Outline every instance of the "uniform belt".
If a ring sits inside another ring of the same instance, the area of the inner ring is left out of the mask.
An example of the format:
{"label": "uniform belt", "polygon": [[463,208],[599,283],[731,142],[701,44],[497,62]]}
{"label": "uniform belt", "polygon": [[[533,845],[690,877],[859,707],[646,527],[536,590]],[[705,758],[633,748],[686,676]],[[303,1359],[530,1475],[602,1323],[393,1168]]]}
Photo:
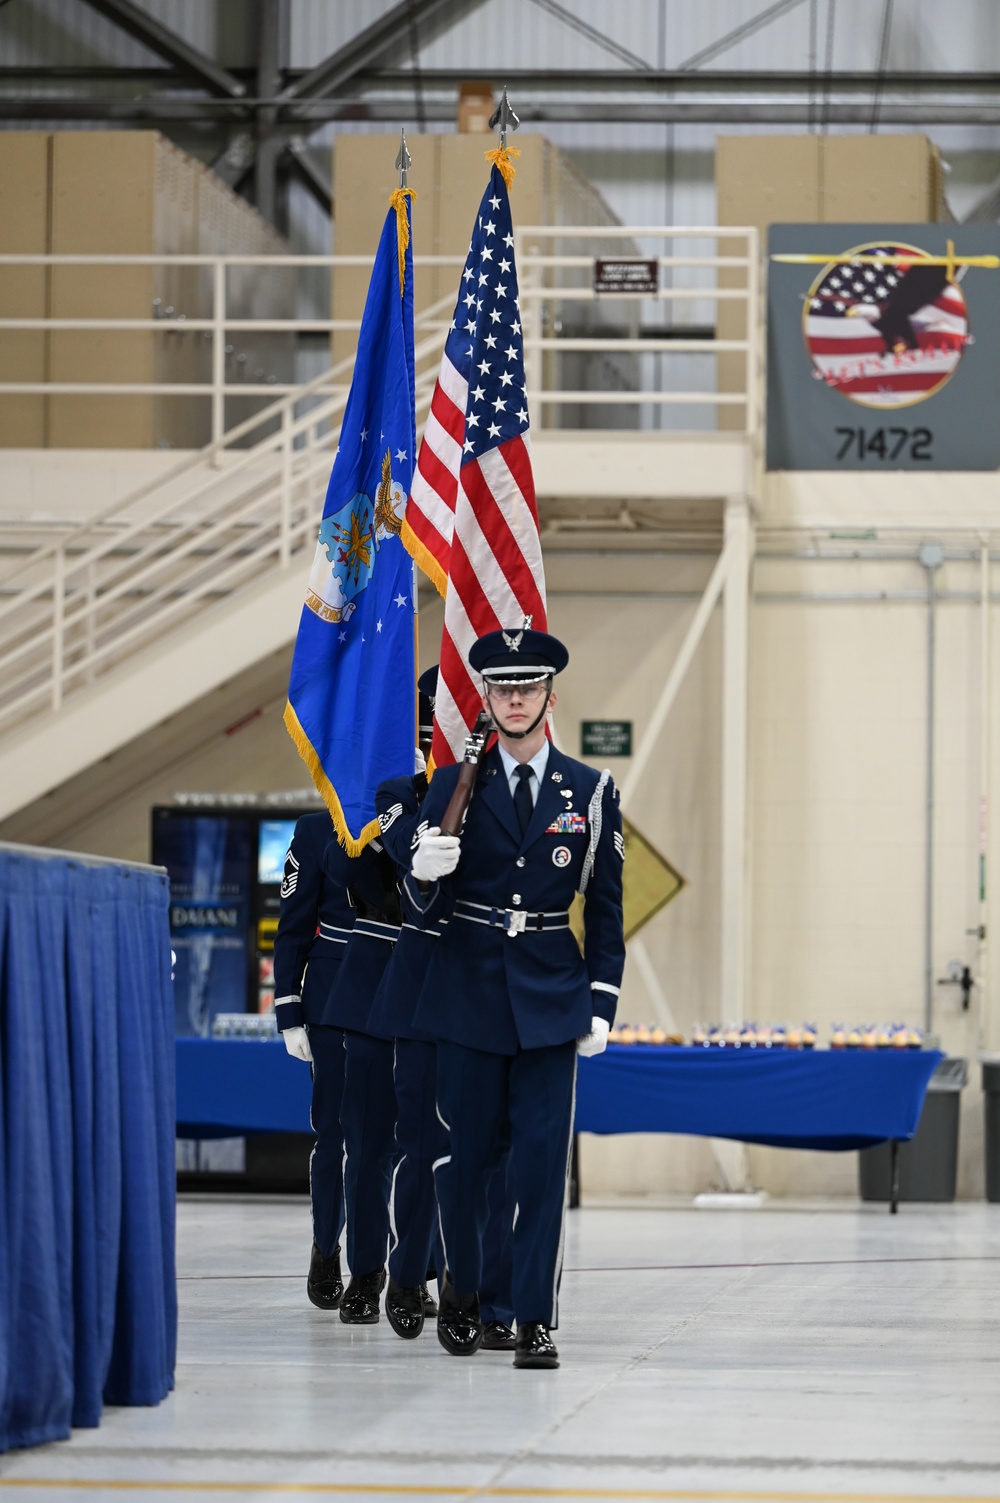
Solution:
{"label": "uniform belt", "polygon": [[321,921],[319,925],[319,938],[333,942],[346,943],[352,931],[352,929],[335,926]]}
{"label": "uniform belt", "polygon": [[391,943],[398,939],[401,926],[372,919],[358,917],[355,922],[352,932],[387,941]]}
{"label": "uniform belt", "polygon": [[423,934],[436,938],[440,937],[441,931],[432,929],[421,928],[420,926],[410,923],[404,920],[401,927],[404,929]]}
{"label": "uniform belt", "polygon": [[504,930],[510,938],[525,932],[534,932],[569,929],[569,911],[549,912],[530,912],[519,909],[501,908],[459,900],[455,908],[455,917]]}

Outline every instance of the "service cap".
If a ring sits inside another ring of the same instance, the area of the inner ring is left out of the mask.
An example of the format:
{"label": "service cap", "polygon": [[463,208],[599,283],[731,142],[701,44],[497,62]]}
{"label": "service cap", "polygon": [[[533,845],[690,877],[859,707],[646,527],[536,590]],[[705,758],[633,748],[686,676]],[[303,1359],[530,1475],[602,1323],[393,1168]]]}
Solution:
{"label": "service cap", "polygon": [[537,682],[561,672],[569,662],[569,653],[563,643],[553,635],[532,629],[529,622],[519,628],[508,628],[489,633],[476,640],[469,652],[469,665],[479,673],[487,684],[524,684]]}

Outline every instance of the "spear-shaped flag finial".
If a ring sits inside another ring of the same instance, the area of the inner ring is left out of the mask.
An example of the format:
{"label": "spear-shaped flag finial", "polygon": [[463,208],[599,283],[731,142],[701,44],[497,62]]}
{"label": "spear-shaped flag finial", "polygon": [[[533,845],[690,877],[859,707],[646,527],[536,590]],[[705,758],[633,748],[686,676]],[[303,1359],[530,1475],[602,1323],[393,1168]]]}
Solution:
{"label": "spear-shaped flag finial", "polygon": [[516,131],[519,127],[519,119],[508,101],[506,86],[504,86],[500,103],[488,123],[490,129],[500,128],[500,147],[502,151],[507,148],[507,130]]}
{"label": "spear-shaped flag finial", "polygon": [[394,165],[400,174],[399,188],[408,188],[408,172],[412,164],[412,160],[406,144],[405,129],[401,129],[401,135],[400,148]]}

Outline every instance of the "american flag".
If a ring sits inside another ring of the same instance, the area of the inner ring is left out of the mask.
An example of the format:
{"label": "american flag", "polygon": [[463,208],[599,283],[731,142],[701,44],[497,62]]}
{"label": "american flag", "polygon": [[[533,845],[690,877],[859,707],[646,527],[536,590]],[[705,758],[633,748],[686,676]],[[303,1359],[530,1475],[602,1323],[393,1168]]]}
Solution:
{"label": "american flag", "polygon": [[969,339],[967,310],[961,287],[948,281],[945,267],[921,265],[921,252],[913,246],[882,245],[860,247],[847,254],[853,257],[913,257],[905,265],[873,264],[857,259],[840,262],[825,270],[807,296],[804,324],[805,340],[818,377],[862,405],[888,409],[903,407],[927,397],[953,373]]}
{"label": "american flag", "polygon": [[481,706],[479,685],[466,660],[471,643],[484,632],[521,624],[529,614],[535,629],[546,630],[544,576],[529,448],[522,333],[509,196],[502,175],[495,165],[478,213],[406,509],[402,535],[407,547],[445,596],[445,615],[435,709],[433,756],[436,766],[457,761]]}

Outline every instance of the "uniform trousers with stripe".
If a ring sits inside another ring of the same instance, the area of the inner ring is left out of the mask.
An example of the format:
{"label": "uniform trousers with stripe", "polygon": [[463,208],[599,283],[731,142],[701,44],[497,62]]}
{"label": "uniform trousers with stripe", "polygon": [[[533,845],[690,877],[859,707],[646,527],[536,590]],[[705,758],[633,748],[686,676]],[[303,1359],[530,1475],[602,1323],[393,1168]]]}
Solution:
{"label": "uniform trousers with stripe", "polygon": [[344,1032],[337,1028],[310,1024],[308,1032],[313,1061],[310,1121],[316,1140],[310,1159],[310,1186],[314,1242],[320,1253],[327,1258],[337,1249],[344,1227],[343,1134],[340,1122],[345,1070]]}
{"label": "uniform trousers with stripe", "polygon": [[514,1315],[517,1323],[542,1322],[554,1328],[558,1325],[558,1285],[561,1272],[567,1183],[572,1136],[576,1071],[576,1041],[517,1052],[514,1056],[491,1054],[450,1043],[438,1043],[437,1107],[449,1130],[449,1151],[434,1169],[446,1263],[458,1296],[478,1292],[483,1276],[483,1241],[488,1219],[490,1181],[500,1166],[509,1129],[513,1190],[518,1210],[512,1241]]}
{"label": "uniform trousers with stripe", "polygon": [[390,1235],[389,1272],[396,1285],[411,1289],[425,1282],[434,1263],[438,1226],[433,1171],[434,1161],[447,1152],[447,1134],[436,1112],[436,1045],[428,1042],[399,1039],[395,1041],[394,1077],[396,1101],[396,1162],[393,1175],[390,1209]]}
{"label": "uniform trousers with stripe", "polygon": [[488,1193],[488,1219],[483,1241],[483,1265],[479,1289],[481,1317],[484,1323],[498,1321],[510,1326],[514,1319],[512,1296],[512,1237],[514,1221],[515,1201],[508,1140],[500,1166],[490,1182]]}
{"label": "uniform trousers with stripe", "polygon": [[393,1042],[345,1029],[345,1064],[341,1119],[344,1142],[344,1193],[347,1223],[347,1260],[352,1277],[360,1277],[382,1268],[386,1260],[389,1231],[389,1201],[394,1156],[396,1105],[393,1075]]}

